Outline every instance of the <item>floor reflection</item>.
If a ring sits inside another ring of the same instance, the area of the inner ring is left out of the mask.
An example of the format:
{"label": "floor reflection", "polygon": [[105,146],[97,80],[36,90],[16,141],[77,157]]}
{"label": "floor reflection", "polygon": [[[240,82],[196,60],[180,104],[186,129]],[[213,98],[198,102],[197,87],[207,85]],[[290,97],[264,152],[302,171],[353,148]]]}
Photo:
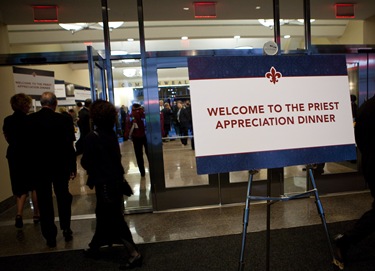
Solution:
{"label": "floor reflection", "polygon": [[163,155],[165,178],[165,184],[167,188],[178,187],[192,186],[205,185],[209,185],[208,175],[198,175],[196,167],[195,152],[191,147],[191,141],[189,140],[187,146],[183,145],[179,139],[176,139],[163,142]]}

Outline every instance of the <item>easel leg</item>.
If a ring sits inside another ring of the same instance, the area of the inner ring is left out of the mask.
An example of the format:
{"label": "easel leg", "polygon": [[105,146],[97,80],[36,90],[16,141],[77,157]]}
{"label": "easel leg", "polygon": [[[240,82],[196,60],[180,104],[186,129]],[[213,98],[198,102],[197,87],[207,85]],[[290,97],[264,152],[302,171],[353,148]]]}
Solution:
{"label": "easel leg", "polygon": [[329,247],[329,248],[333,262],[335,261],[334,251],[333,250],[330,238],[326,221],[324,212],[323,207],[320,200],[318,193],[317,186],[316,188],[315,180],[313,175],[313,171],[311,167],[309,167],[309,175],[313,190],[314,188],[315,201],[318,211],[319,214],[321,218],[322,223],[324,227],[325,232],[327,239]]}
{"label": "easel leg", "polygon": [[[271,253],[270,246],[271,248],[270,239],[271,221],[271,201],[269,200],[267,200],[267,218],[266,237],[266,271],[269,271],[270,269],[270,251]],[[269,178],[267,181],[267,197],[270,197],[271,195],[271,181]]]}
{"label": "easel leg", "polygon": [[245,270],[244,269],[244,253],[246,242],[246,238],[248,223],[249,219],[250,207],[250,199],[252,182],[254,173],[253,171],[249,171],[249,177],[247,191],[246,203],[245,205],[243,223],[242,243],[240,258],[239,266],[238,270],[241,271]]}

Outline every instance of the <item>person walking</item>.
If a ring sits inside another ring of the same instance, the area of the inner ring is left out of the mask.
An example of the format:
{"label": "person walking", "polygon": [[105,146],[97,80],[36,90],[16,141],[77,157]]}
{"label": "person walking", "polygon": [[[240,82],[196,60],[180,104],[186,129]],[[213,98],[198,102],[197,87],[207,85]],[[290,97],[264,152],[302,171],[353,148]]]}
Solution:
{"label": "person walking", "polygon": [[24,206],[29,193],[31,190],[31,194],[34,211],[33,220],[35,224],[39,222],[39,208],[36,193],[32,184],[29,179],[28,172],[28,160],[27,145],[25,145],[27,136],[26,119],[31,107],[32,98],[22,92],[11,97],[10,103],[14,113],[4,119],[3,127],[3,131],[5,138],[9,145],[8,145],[6,157],[8,161],[12,192],[16,199],[17,212],[15,220],[15,227],[21,229],[23,226],[23,216]]}
{"label": "person walking", "polygon": [[80,136],[76,143],[76,154],[78,155],[82,154],[83,150],[84,140],[85,138],[92,129],[91,125],[90,116],[89,110],[92,103],[92,99],[86,99],[84,103],[84,106],[79,110],[77,124],[80,132]]}
{"label": "person walking", "polygon": [[342,234],[338,234],[334,239],[336,246],[336,263],[342,270],[347,259],[347,254],[351,247],[368,236],[375,231],[375,170],[374,172],[375,164],[375,96],[373,96],[360,107],[357,113],[355,128],[355,137],[357,146],[360,151],[362,159],[362,170],[364,178],[370,190],[372,198],[373,196],[372,208],[364,213],[356,223],[353,228]]}
{"label": "person walking", "polygon": [[95,233],[89,245],[89,248],[85,250],[85,255],[89,257],[98,257],[100,247],[108,245],[119,244],[124,245],[129,256],[127,262],[122,268],[129,269],[142,265],[142,257],[135,244],[128,226],[124,219],[123,212],[124,207],[122,190],[119,188],[124,179],[125,172],[121,162],[121,154],[117,136],[113,128],[115,124],[117,116],[116,108],[109,102],[102,100],[97,100],[92,105],[90,113],[94,124],[96,128],[87,136],[81,161],[81,165],[87,172],[88,177],[87,184],[91,189],[95,188],[96,198],[96,226]]}
{"label": "person walking", "polygon": [[143,148],[148,159],[148,154],[147,141],[145,123],[144,124],[145,115],[143,107],[138,103],[133,103],[131,113],[127,127],[127,133],[132,141],[136,158],[137,163],[141,176],[144,177],[145,175],[145,170],[143,152]]}
{"label": "person walking", "polygon": [[49,247],[56,247],[57,228],[54,222],[55,217],[54,212],[52,187],[57,199],[57,203],[60,227],[66,242],[72,241],[71,218],[71,210],[72,196],[69,191],[69,180],[75,178],[76,174],[76,157],[73,144],[75,139],[74,132],[74,127],[71,118],[62,114],[55,112],[57,105],[57,99],[54,93],[50,92],[44,92],[41,96],[40,101],[42,108],[38,112],[28,115],[28,144],[30,147],[30,153],[33,157],[30,161],[32,168],[31,178],[35,184],[36,191],[39,203],[41,231],[43,236],[46,240]]}

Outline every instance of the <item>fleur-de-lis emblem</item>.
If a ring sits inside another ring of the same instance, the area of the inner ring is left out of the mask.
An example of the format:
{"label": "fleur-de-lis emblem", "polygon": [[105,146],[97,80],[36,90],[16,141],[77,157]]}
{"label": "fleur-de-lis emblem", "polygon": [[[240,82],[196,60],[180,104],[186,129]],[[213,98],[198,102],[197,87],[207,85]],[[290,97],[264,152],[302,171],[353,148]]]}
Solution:
{"label": "fleur-de-lis emblem", "polygon": [[281,73],[276,71],[276,69],[272,66],[269,72],[268,71],[265,75],[266,78],[270,79],[270,82],[274,84],[278,82],[278,79],[282,77],[282,74]]}

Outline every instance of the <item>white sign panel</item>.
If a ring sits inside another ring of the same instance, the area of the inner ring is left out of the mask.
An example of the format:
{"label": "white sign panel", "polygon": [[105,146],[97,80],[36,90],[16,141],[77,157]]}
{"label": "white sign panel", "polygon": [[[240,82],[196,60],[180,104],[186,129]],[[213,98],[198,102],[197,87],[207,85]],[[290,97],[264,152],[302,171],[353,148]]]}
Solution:
{"label": "white sign panel", "polygon": [[258,168],[269,168],[300,164],[348,160],[355,158],[355,145],[348,80],[346,72],[345,58],[341,56],[326,56],[325,58],[312,56],[260,56],[258,57],[237,57],[191,58],[189,62],[189,69],[193,124],[198,173],[215,173]]}
{"label": "white sign panel", "polygon": [[54,71],[49,71],[30,69],[15,67],[13,67],[13,71],[14,81],[16,93],[24,93],[33,97],[39,97],[42,93],[47,91],[54,92],[55,88],[54,83]]}

